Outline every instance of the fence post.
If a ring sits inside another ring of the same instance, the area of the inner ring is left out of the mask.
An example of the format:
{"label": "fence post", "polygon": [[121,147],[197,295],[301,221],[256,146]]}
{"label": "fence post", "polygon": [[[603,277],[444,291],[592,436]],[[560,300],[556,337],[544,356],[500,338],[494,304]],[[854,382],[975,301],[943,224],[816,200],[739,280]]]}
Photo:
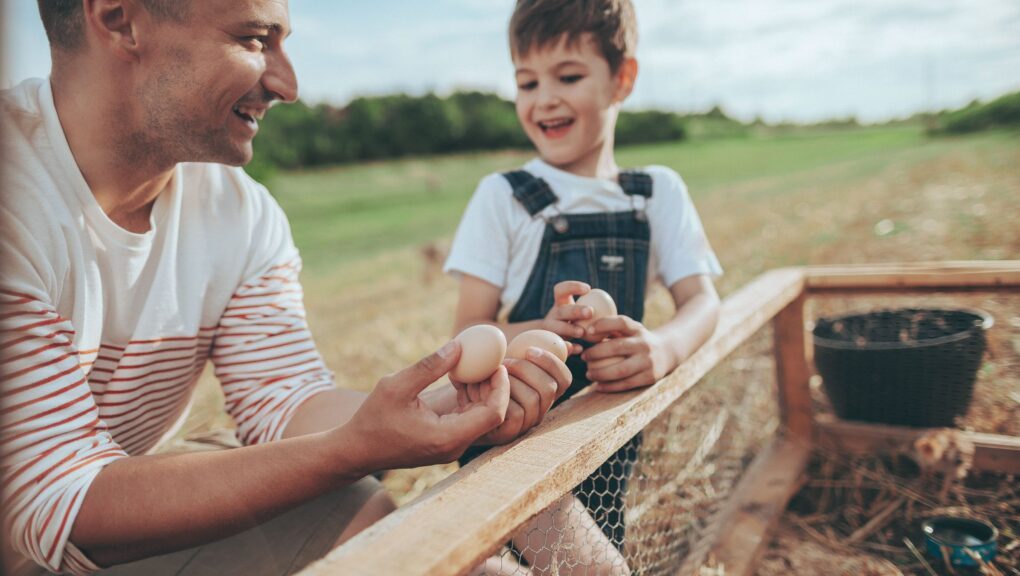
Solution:
{"label": "fence post", "polygon": [[774,350],[779,399],[783,427],[790,440],[801,440],[810,445],[813,438],[813,418],[809,384],[811,373],[807,358],[806,333],[804,323],[804,305],[807,297],[803,293],[777,314],[773,321],[774,335]]}

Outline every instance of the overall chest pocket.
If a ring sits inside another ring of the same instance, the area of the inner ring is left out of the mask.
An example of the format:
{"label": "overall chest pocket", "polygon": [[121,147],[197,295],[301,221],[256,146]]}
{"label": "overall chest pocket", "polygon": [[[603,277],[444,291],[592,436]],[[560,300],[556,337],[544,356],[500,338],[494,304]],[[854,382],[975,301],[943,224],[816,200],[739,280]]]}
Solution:
{"label": "overall chest pocket", "polygon": [[552,243],[545,277],[546,281],[541,299],[551,307],[554,299],[553,287],[559,282],[569,280],[581,280],[606,291],[616,300],[618,312],[640,321],[643,315],[643,301],[646,288],[649,246],[648,240],[629,238],[589,238],[561,240]]}

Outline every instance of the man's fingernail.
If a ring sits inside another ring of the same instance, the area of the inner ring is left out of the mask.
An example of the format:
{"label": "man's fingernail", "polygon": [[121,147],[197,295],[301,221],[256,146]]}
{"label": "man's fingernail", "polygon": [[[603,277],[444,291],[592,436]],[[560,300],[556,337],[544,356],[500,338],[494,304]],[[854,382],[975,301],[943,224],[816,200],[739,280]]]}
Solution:
{"label": "man's fingernail", "polygon": [[538,348],[534,347],[529,347],[527,350],[527,355],[529,359],[538,360],[541,356],[541,352]]}
{"label": "man's fingernail", "polygon": [[592,373],[590,372],[586,372],[586,377],[589,381],[592,380]]}
{"label": "man's fingernail", "polygon": [[442,358],[447,358],[453,355],[456,346],[456,342],[451,340],[439,349],[437,353]]}

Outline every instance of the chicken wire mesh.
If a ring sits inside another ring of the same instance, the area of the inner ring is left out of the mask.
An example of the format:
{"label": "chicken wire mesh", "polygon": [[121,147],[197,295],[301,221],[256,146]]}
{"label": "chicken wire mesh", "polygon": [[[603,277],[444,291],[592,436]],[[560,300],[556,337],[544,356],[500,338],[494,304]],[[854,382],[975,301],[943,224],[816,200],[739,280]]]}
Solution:
{"label": "chicken wire mesh", "polygon": [[765,328],[739,347],[732,355],[656,418],[581,485],[513,532],[510,542],[489,559],[479,573],[509,575],[675,574],[679,565],[697,566],[707,553],[708,537],[727,499],[756,453],[775,435],[779,421],[775,389],[771,331]]}

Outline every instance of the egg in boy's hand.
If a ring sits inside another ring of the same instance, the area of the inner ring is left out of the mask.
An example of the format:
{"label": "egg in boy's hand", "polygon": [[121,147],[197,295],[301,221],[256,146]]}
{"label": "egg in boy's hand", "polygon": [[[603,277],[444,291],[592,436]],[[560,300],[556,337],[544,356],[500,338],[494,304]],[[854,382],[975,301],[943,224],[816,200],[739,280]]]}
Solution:
{"label": "egg in boy's hand", "polygon": [[[587,330],[598,320],[602,318],[617,315],[617,308],[612,296],[603,290],[595,288],[579,298],[576,304],[590,306],[594,311],[591,319],[578,321],[577,324]],[[625,360],[621,355],[588,362],[588,368],[597,369],[609,366]],[[594,342],[602,341],[606,336],[596,337],[586,335],[584,339]]]}

